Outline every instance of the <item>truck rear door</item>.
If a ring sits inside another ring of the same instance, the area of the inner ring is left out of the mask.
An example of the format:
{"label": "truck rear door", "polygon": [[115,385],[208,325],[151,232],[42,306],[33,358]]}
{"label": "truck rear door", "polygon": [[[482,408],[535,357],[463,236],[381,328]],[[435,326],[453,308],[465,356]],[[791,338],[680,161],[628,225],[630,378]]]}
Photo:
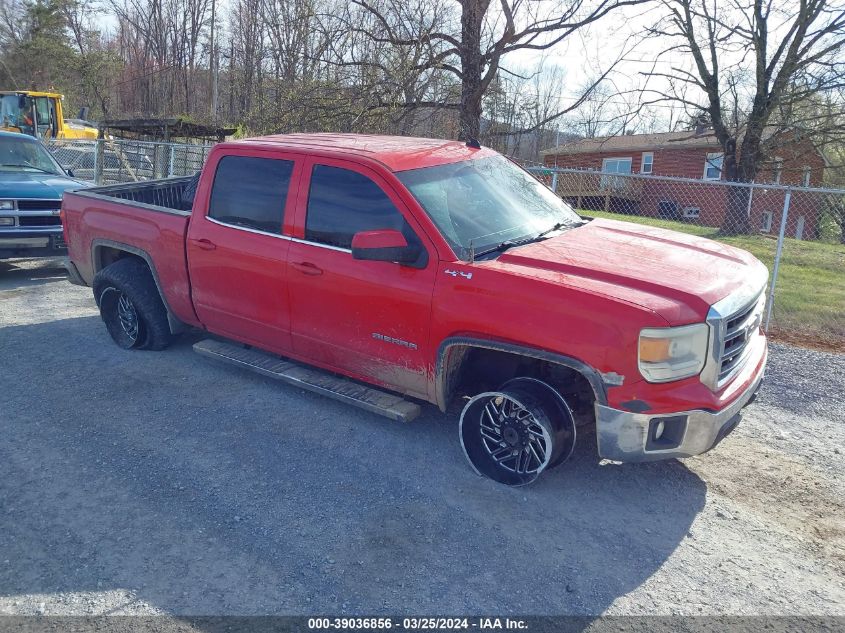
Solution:
{"label": "truck rear door", "polygon": [[290,349],[290,313],[287,288],[287,255],[290,242],[283,234],[285,210],[295,199],[300,165],[294,156],[275,152],[233,149],[223,155],[217,154],[205,168],[213,177],[212,186],[197,196],[188,233],[187,254],[194,306],[200,321],[210,331],[279,352]]}
{"label": "truck rear door", "polygon": [[[334,368],[354,377],[369,379],[398,391],[424,398],[427,392],[428,333],[437,259],[434,249],[398,194],[378,172],[363,165],[338,159],[314,158],[305,167],[297,207],[295,234],[289,249],[289,284],[293,346],[297,355]],[[417,240],[428,253],[426,267],[416,268],[389,262],[355,260],[351,253],[351,240],[356,231],[394,229],[402,231],[409,241]]]}

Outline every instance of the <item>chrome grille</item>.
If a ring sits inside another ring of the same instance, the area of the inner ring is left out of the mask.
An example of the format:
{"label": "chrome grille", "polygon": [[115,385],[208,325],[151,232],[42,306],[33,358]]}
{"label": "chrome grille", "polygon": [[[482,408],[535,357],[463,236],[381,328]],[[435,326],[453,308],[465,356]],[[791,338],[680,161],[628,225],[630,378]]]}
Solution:
{"label": "chrome grille", "polygon": [[761,310],[759,304],[764,299],[762,294],[733,314],[728,316],[722,320],[722,332],[720,348],[716,350],[719,361],[717,386],[721,386],[734,372],[739,370],[747,359],[748,344],[760,325]]}
{"label": "chrome grille", "polygon": [[[710,348],[707,361],[701,375],[701,381],[715,391],[722,388],[746,363],[753,347],[751,343],[759,330],[766,298],[765,293],[765,280],[761,274],[758,284],[749,285],[713,305],[708,314],[707,323],[710,328]],[[761,268],[761,273],[766,270]]]}

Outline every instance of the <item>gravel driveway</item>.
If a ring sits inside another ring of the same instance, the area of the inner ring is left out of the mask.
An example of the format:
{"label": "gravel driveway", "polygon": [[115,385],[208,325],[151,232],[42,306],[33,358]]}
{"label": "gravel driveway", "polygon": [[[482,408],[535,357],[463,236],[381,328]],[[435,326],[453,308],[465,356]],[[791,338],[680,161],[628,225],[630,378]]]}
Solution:
{"label": "gravel driveway", "polygon": [[22,260],[0,263],[0,614],[382,614],[845,614],[845,357],[773,345],[767,384],[737,430],[713,452],[697,458],[640,465],[598,463],[593,446],[584,442],[572,460],[528,488],[510,489],[476,476],[461,455],[454,419],[428,406],[421,419],[405,426],[195,355],[190,335],[165,352],[125,352],[113,345],[96,313],[90,290],[67,284],[56,260]]}

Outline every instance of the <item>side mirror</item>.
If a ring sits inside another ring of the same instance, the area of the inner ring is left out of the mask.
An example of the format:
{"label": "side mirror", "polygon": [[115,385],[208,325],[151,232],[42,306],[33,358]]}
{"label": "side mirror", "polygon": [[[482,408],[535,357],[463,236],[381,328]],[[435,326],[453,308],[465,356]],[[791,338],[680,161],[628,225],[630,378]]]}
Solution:
{"label": "side mirror", "polygon": [[354,234],[351,245],[353,259],[376,261],[394,262],[404,264],[416,264],[420,258],[422,249],[419,245],[409,245],[405,237],[400,231],[388,229],[363,231]]}
{"label": "side mirror", "polygon": [[73,178],[75,177],[72,169],[69,168],[65,170],[68,177]]}

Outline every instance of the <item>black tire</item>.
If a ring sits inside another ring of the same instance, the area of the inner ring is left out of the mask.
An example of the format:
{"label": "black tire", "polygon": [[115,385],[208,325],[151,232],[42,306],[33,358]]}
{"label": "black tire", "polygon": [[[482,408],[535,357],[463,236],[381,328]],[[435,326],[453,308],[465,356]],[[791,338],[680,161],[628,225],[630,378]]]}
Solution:
{"label": "black tire", "polygon": [[556,405],[543,392],[530,385],[516,384],[506,389],[481,393],[469,400],[461,415],[459,429],[461,443],[464,453],[474,470],[481,475],[510,486],[519,486],[533,483],[553,460],[558,458],[562,449],[554,421],[557,411]]}
{"label": "black tire", "polygon": [[93,283],[94,296],[99,307],[101,316],[111,337],[121,348],[128,349],[159,350],[166,348],[174,339],[170,331],[166,310],[149,268],[145,262],[135,257],[127,257],[108,265],[95,276]]}

